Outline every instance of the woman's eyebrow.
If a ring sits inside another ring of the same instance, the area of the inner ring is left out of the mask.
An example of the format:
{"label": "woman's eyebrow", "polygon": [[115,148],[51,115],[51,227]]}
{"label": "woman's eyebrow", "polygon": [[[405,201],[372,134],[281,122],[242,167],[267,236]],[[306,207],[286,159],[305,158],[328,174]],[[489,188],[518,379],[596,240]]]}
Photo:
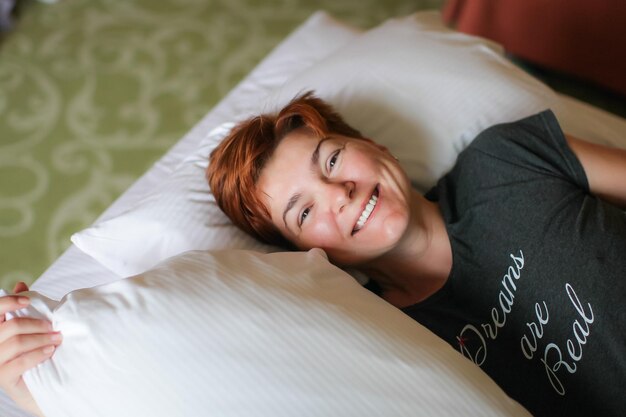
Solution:
{"label": "woman's eyebrow", "polygon": [[317,166],[317,165],[319,161],[319,156],[321,145],[321,144],[327,140],[331,139],[330,136],[326,136],[322,138],[321,138],[312,154],[311,159],[311,166],[313,167]]}
{"label": "woman's eyebrow", "polygon": [[295,205],[301,196],[301,194],[299,193],[295,193],[297,194],[292,195],[283,213],[282,217],[286,228],[289,229],[289,226],[287,225],[286,218],[287,214]]}
{"label": "woman's eyebrow", "polygon": [[[286,221],[286,217],[288,213],[295,205],[302,195],[299,193],[295,193],[297,194],[292,195],[289,200],[283,212],[282,218],[286,228],[289,229]],[[330,136],[325,136],[319,140],[316,147],[313,152],[311,156],[311,166],[314,167],[318,165],[319,159],[321,144],[327,140],[331,139]]]}

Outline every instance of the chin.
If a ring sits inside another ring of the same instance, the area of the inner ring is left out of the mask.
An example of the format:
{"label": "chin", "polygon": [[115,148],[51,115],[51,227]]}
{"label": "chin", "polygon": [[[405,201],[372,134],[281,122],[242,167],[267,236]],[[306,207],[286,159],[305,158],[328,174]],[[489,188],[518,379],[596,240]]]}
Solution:
{"label": "chin", "polygon": [[358,267],[364,265],[381,256],[387,252],[386,248],[376,247],[378,248],[363,248],[357,249],[353,252],[344,252],[338,253],[336,252],[332,253],[326,252],[331,262],[336,265],[342,267]]}

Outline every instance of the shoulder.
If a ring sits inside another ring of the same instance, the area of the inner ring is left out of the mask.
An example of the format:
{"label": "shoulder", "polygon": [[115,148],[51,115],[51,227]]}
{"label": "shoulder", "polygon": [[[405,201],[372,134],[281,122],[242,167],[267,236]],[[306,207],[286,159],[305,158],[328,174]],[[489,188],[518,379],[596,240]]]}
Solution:
{"label": "shoulder", "polygon": [[536,114],[511,122],[503,123],[494,125],[482,131],[468,148],[470,151],[474,150],[487,151],[510,150],[521,145],[527,147],[538,141],[542,144],[552,141],[566,143],[563,133],[556,117],[552,111],[548,109]]}
{"label": "shoulder", "polygon": [[459,157],[458,163],[486,164],[491,168],[497,165],[503,169],[531,172],[537,175],[560,178],[583,188],[588,188],[587,180],[580,162],[570,147],[555,115],[551,110],[546,110],[531,116],[512,122],[495,125],[481,132],[474,141]]}
{"label": "shoulder", "polygon": [[513,122],[495,125],[483,131],[475,139],[460,155],[454,167],[442,180],[439,185],[446,188],[438,192],[454,192],[460,195],[468,195],[472,202],[479,194],[483,195],[488,190],[507,190],[511,192],[518,190],[521,184],[533,184],[543,191],[547,186],[564,190],[588,190],[587,180],[583,168],[568,144],[555,116],[550,109]]}

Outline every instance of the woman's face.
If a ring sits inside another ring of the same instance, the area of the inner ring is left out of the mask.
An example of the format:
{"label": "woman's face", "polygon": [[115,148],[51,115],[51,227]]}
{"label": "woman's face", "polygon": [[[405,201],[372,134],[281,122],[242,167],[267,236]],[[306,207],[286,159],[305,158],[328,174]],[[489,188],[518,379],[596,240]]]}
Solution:
{"label": "woman's face", "polygon": [[334,262],[343,265],[356,265],[375,259],[395,247],[406,231],[409,223],[411,185],[405,173],[390,153],[373,142],[332,134],[321,139],[313,135],[304,127],[285,135],[264,168],[257,183],[257,190],[270,212],[272,221],[285,237],[301,249],[322,248]]}

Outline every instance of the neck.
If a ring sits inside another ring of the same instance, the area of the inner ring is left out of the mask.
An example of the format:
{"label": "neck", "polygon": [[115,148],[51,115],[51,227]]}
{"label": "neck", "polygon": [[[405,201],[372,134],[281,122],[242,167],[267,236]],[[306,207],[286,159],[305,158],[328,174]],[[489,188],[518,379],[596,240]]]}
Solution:
{"label": "neck", "polygon": [[376,280],[383,290],[383,298],[398,307],[402,307],[414,304],[427,298],[441,288],[447,280],[452,266],[452,256],[450,243],[442,214],[437,204],[429,201],[417,192],[413,191],[410,223],[405,234],[397,246],[391,251],[367,265],[363,270]]}

